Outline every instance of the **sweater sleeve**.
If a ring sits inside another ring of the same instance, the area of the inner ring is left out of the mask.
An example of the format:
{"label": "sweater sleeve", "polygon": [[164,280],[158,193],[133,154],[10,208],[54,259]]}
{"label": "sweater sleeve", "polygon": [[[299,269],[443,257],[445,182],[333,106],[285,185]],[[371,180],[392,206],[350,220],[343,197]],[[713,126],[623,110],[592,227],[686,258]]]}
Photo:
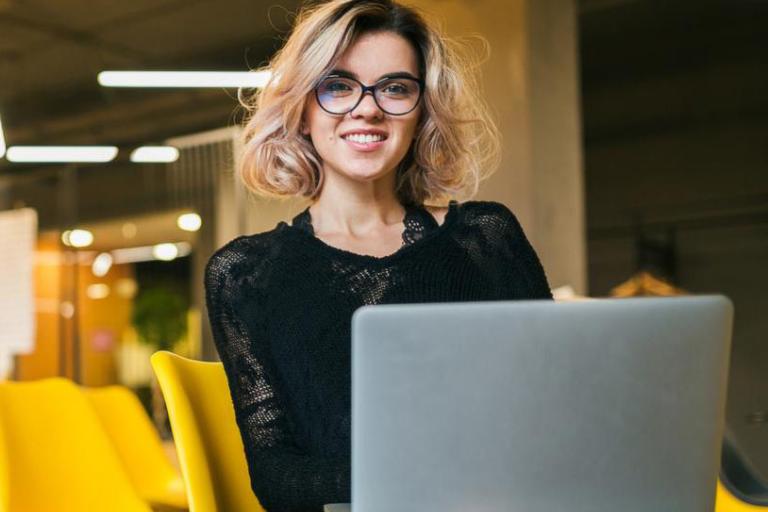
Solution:
{"label": "sweater sleeve", "polygon": [[265,341],[258,331],[259,322],[249,317],[246,323],[241,298],[242,286],[252,286],[259,273],[253,259],[255,255],[231,242],[212,256],[206,267],[205,276],[206,301],[213,338],[226,373],[236,417],[243,443],[253,491],[267,512],[306,512],[322,510],[323,503],[349,502],[350,474],[350,461],[311,456],[302,452],[295,441],[272,372]]}
{"label": "sweater sleeve", "polygon": [[507,289],[523,290],[522,295],[514,298],[533,299],[553,299],[552,293],[543,267],[534,249],[527,238],[517,218],[504,204],[491,202],[496,211],[494,216],[497,218],[498,226],[499,247],[502,253],[500,273]]}

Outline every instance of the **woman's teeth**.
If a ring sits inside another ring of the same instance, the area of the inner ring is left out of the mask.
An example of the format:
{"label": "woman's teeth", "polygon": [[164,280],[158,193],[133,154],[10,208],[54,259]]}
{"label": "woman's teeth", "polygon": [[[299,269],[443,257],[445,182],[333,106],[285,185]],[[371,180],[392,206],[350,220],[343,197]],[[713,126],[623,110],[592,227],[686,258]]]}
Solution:
{"label": "woman's teeth", "polygon": [[366,135],[360,134],[350,134],[343,137],[347,140],[359,143],[369,143],[381,141],[385,139],[385,137],[379,134],[375,135],[370,134]]}

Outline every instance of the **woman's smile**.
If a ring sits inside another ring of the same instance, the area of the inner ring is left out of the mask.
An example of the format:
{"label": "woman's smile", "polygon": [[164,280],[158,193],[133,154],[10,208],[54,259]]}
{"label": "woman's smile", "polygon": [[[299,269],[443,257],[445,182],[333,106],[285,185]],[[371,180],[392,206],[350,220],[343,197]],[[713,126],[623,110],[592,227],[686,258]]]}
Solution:
{"label": "woman's smile", "polygon": [[340,136],[354,151],[365,152],[372,152],[382,147],[388,139],[388,135],[384,131],[375,129],[362,129],[358,130],[348,130]]}

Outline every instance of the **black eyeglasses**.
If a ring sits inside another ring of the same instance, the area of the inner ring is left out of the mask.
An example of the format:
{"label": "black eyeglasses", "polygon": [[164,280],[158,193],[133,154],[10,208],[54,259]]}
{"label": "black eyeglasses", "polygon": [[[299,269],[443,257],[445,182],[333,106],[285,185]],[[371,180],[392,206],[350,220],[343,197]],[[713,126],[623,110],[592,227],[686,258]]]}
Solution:
{"label": "black eyeglasses", "polygon": [[423,80],[406,76],[396,76],[384,77],[373,85],[367,86],[353,78],[340,75],[328,75],[315,87],[315,96],[320,107],[328,113],[336,115],[342,115],[350,112],[358,106],[366,92],[370,92],[377,106],[385,113],[397,116],[406,114],[414,110],[420,101],[424,88]]}

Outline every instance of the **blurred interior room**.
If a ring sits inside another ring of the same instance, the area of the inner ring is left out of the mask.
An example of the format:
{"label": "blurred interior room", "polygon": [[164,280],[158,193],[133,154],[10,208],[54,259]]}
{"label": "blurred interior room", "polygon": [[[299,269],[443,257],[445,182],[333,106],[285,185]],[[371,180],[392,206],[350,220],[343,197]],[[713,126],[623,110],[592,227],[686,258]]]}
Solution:
{"label": "blurred interior room", "polygon": [[[66,411],[95,411],[75,389],[129,389],[132,393],[121,413],[132,426],[132,441],[148,447],[138,463],[118,447],[101,467],[127,465],[131,488],[152,510],[186,510],[188,506],[165,401],[149,358],[157,351],[169,351],[194,360],[218,361],[205,308],[204,269],[213,251],[238,236],[266,231],[307,207],[307,201],[258,198],[248,194],[236,177],[244,112],[238,99],[259,86],[193,85],[189,76],[177,86],[113,86],[102,71],[249,71],[263,66],[285,39],[301,2],[292,0],[100,1],[0,0],[0,365],[5,383],[65,382],[76,387],[47,388],[41,396],[67,405]],[[414,0],[406,3],[419,7],[476,52],[479,78],[504,139],[501,169],[481,186],[478,198],[502,202],[515,212],[542,260],[557,299],[720,293],[734,301],[735,317],[726,407],[727,429],[758,475],[768,476],[768,99],[768,2],[753,0]],[[98,153],[77,156],[34,154],[31,147],[94,146]],[[9,391],[0,393],[0,410],[20,411],[24,402]],[[89,420],[71,424],[72,436],[98,428]],[[107,428],[111,441],[119,445],[119,427]],[[13,427],[5,418],[6,439],[15,439]],[[50,423],[62,409],[33,421]]]}

